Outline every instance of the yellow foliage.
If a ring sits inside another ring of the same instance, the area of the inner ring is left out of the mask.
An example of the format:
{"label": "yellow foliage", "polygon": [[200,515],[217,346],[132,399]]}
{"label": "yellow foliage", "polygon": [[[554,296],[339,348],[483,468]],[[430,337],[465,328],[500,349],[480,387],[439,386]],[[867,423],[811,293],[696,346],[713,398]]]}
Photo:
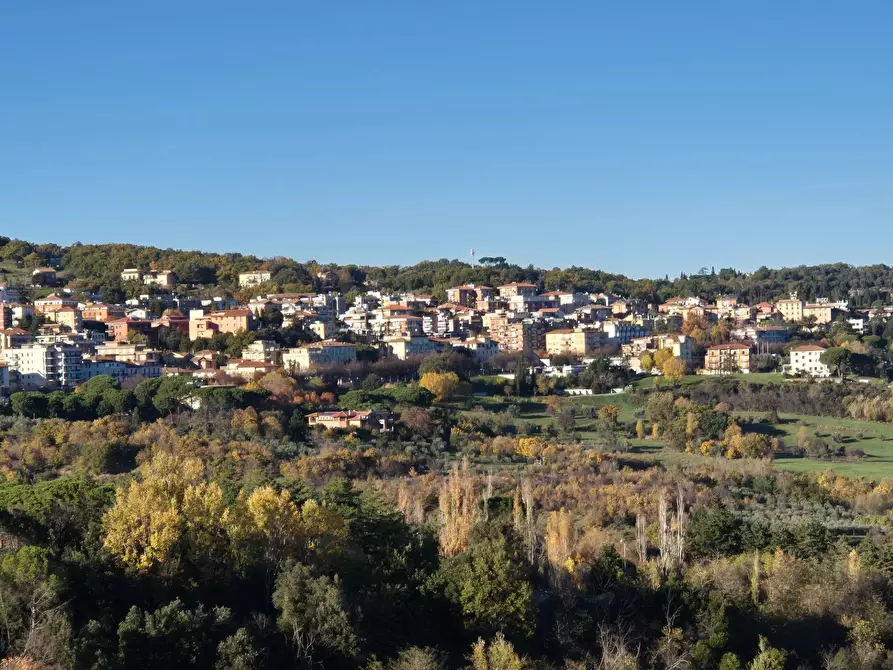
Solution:
{"label": "yellow foliage", "polygon": [[537,458],[541,456],[546,444],[542,438],[536,437],[522,437],[517,440],[516,453],[527,458]]}
{"label": "yellow foliage", "polygon": [[425,388],[434,395],[436,400],[440,402],[449,400],[457,394],[460,389],[460,381],[458,375],[453,372],[438,373],[436,372],[428,372],[423,375],[419,383],[421,387]]}

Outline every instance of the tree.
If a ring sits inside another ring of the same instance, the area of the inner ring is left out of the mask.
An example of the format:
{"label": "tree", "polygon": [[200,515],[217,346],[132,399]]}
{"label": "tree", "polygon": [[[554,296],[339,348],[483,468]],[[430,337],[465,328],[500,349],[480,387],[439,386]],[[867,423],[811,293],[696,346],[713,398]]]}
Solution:
{"label": "tree", "polygon": [[776,649],[770,646],[765,637],[759,637],[759,653],[749,666],[749,670],[784,670],[787,653],[782,650]]}
{"label": "tree", "polygon": [[217,650],[217,660],[213,670],[259,670],[261,666],[261,654],[256,648],[250,632],[244,627],[238,629],[234,634],[221,641]]}
{"label": "tree", "polygon": [[330,579],[324,576],[315,577],[307,566],[299,563],[294,563],[285,567],[276,579],[273,602],[279,613],[277,621],[279,629],[289,638],[298,657],[312,667],[316,655],[352,658],[358,651],[358,642],[345,606],[338,578]]}
{"label": "tree", "polygon": [[609,404],[602,407],[598,410],[598,418],[611,426],[616,425],[620,412],[620,408],[615,404]]}
{"label": "tree", "polygon": [[841,347],[831,347],[822,352],[820,358],[820,362],[826,365],[830,369],[838,374],[841,380],[849,367],[852,357],[852,351]]}
{"label": "tree", "polygon": [[420,386],[431,392],[437,401],[442,402],[450,400],[460,390],[460,381],[458,375],[454,372],[428,372],[423,375],[420,381]]}
{"label": "tree", "polygon": [[640,355],[640,366],[642,371],[646,373],[650,373],[654,366],[654,358],[650,352],[647,351]]}
{"label": "tree", "polygon": [[511,643],[506,640],[504,636],[500,631],[488,645],[481,637],[473,646],[471,655],[469,659],[473,670],[522,670],[528,665],[525,659],[518,656]]}
{"label": "tree", "polygon": [[510,637],[525,639],[532,635],[535,623],[535,610],[533,600],[533,592],[521,546],[512,532],[501,529],[492,528],[488,536],[474,538],[465,552],[445,562],[442,568],[446,598],[459,607],[469,630],[489,636],[501,631]]}
{"label": "tree", "polygon": [[685,375],[685,364],[677,357],[673,357],[663,363],[662,370],[664,378],[674,384],[681,382]]}

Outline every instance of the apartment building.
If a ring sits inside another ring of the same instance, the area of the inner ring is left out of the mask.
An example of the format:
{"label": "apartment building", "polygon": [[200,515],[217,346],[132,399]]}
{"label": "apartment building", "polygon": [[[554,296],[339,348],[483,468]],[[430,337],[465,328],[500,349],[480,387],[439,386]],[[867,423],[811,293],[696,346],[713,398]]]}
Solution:
{"label": "apartment building", "polygon": [[193,340],[201,338],[211,338],[218,333],[235,333],[252,329],[255,321],[254,314],[248,309],[217,310],[200,316],[195,312],[191,313],[189,324],[189,337]]}
{"label": "apartment building", "polygon": [[666,349],[670,349],[675,357],[683,361],[687,362],[692,360],[693,348],[693,339],[683,334],[660,334],[653,337],[654,348],[657,350]]}
{"label": "apartment building", "polygon": [[82,311],[82,320],[89,321],[106,322],[123,318],[125,317],[125,311],[123,307],[118,305],[110,305],[103,303],[88,303]]}
{"label": "apartment building", "polygon": [[632,339],[647,336],[651,330],[640,324],[627,321],[607,321],[602,324],[602,330],[609,338],[622,345],[629,343]]}
{"label": "apartment building", "polygon": [[607,342],[607,335],[600,331],[580,329],[559,329],[545,333],[546,350],[550,355],[565,354],[579,356],[586,356]]}
{"label": "apartment building", "polygon": [[28,331],[18,328],[8,328],[0,330],[0,350],[23,346],[35,342],[35,336]]}
{"label": "apartment building", "polygon": [[148,338],[152,335],[152,322],[148,320],[125,317],[126,318],[113,320],[106,323],[106,327],[109,338],[115,342],[127,342],[132,333],[138,333]]}
{"label": "apartment building", "polygon": [[81,311],[74,307],[64,306],[59,309],[47,312],[44,315],[47,321],[61,325],[71,331],[78,331],[82,326],[82,316]]}
{"label": "apartment building", "polygon": [[489,333],[491,338],[499,343],[500,351],[543,351],[546,346],[545,336],[546,332],[544,324],[540,321],[530,320],[515,321],[504,315],[490,315],[489,322]]}
{"label": "apartment building", "polygon": [[250,288],[271,280],[271,273],[267,271],[256,270],[247,272],[239,273],[238,278],[239,286],[243,288]]}
{"label": "apartment building", "polygon": [[779,312],[785,321],[789,323],[799,322],[803,320],[804,316],[804,302],[798,298],[796,293],[792,293],[789,298],[777,301],[775,305],[775,310]]}
{"label": "apartment building", "polygon": [[34,391],[44,389],[70,389],[82,382],[82,353],[78,347],[60,344],[30,344],[17,348],[4,350],[4,360],[9,369],[11,385],[24,391]]}
{"label": "apartment building", "polygon": [[493,287],[485,286],[478,286],[474,284],[468,284],[447,289],[447,302],[468,307],[474,307],[480,301],[490,301],[493,294]]}
{"label": "apartment building", "polygon": [[161,377],[162,367],[160,362],[137,364],[131,362],[111,360],[98,357],[91,357],[82,359],[82,368],[81,375],[82,381],[86,381],[94,377],[106,375],[112,377],[120,382],[130,379],[144,379]]}
{"label": "apartment building", "polygon": [[538,297],[536,284],[526,283],[514,282],[497,287],[500,299],[510,299],[514,297],[521,296]]}
{"label": "apartment building", "polygon": [[9,369],[6,363],[0,362],[0,396],[5,396],[9,394],[10,388],[10,382]]}
{"label": "apartment building", "polygon": [[273,364],[279,364],[281,360],[281,356],[282,350],[276,342],[269,340],[256,340],[243,349],[241,353],[241,358],[246,361],[261,362]]}
{"label": "apartment building", "polygon": [[33,302],[34,313],[43,315],[60,309],[64,307],[78,308],[78,301],[71,298],[63,296],[54,293],[44,298],[36,299]]}
{"label": "apartment building", "polygon": [[309,370],[313,367],[338,364],[344,365],[356,361],[356,354],[357,348],[355,344],[330,341],[312,343],[283,351],[281,357],[283,367],[287,370],[296,372]]}
{"label": "apartment building", "polygon": [[416,356],[420,356],[434,353],[441,350],[444,346],[442,342],[423,336],[390,336],[382,339],[381,346],[381,352],[383,357],[391,357],[403,360]]}
{"label": "apartment building", "polygon": [[146,344],[112,341],[96,346],[95,351],[96,356],[114,361],[139,365],[149,365],[160,364],[161,358],[161,353],[158,349],[150,348]]}
{"label": "apartment building", "polygon": [[707,349],[705,360],[704,374],[716,375],[737,373],[739,372],[746,373],[750,371],[750,347],[744,344],[732,343],[712,346]]}
{"label": "apartment building", "polygon": [[826,378],[830,376],[831,372],[828,366],[821,362],[820,358],[825,349],[824,347],[817,345],[802,345],[791,349],[790,356],[790,364],[785,371],[793,374],[804,373],[814,377]]}

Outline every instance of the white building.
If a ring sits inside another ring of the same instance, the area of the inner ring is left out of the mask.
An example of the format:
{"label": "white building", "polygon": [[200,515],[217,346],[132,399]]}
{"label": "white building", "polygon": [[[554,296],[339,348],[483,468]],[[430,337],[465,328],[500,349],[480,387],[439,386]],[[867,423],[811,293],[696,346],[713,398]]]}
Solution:
{"label": "white building", "polygon": [[426,355],[440,351],[444,346],[441,342],[425,337],[395,336],[383,338],[381,346],[382,355],[385,357],[393,357],[401,360],[405,360],[414,356]]}
{"label": "white building", "polygon": [[248,272],[239,273],[238,278],[239,282],[239,286],[244,288],[257,286],[258,285],[271,280],[271,273],[268,271],[252,271]]}
{"label": "white building", "polygon": [[294,372],[307,370],[311,367],[338,364],[346,364],[356,361],[356,354],[357,348],[355,344],[330,341],[313,343],[299,347],[287,349],[282,354],[282,365],[285,370]]}
{"label": "white building", "polygon": [[60,344],[30,344],[17,348],[4,350],[4,357],[10,373],[10,382],[25,391],[32,391],[47,388],[72,388],[82,381],[82,351],[77,347]]}
{"label": "white building", "polygon": [[120,382],[133,378],[156,378],[161,376],[162,366],[160,362],[143,364],[138,364],[121,361],[100,359],[94,360],[87,359],[82,361],[81,381],[86,381],[94,377],[105,375],[112,377]]}
{"label": "white building", "polygon": [[831,373],[827,365],[820,361],[821,355],[826,349],[818,345],[804,345],[792,348],[790,355],[791,362],[788,371],[792,374],[805,373],[814,377],[829,377]]}

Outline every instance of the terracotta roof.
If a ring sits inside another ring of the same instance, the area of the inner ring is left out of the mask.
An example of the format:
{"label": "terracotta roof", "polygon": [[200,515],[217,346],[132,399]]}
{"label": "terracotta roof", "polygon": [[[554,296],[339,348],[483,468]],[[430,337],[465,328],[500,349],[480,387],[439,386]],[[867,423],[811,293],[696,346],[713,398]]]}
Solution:
{"label": "terracotta roof", "polygon": [[535,284],[522,282],[514,282],[499,286],[500,289],[504,288],[517,287],[531,287],[535,288],[536,286]]}
{"label": "terracotta roof", "polygon": [[802,352],[813,351],[825,351],[826,348],[819,345],[802,345],[792,349],[792,351],[798,351]]}
{"label": "terracotta roof", "polygon": [[708,348],[708,351],[713,350],[723,350],[746,349],[751,349],[748,345],[733,343],[728,344],[714,345]]}

